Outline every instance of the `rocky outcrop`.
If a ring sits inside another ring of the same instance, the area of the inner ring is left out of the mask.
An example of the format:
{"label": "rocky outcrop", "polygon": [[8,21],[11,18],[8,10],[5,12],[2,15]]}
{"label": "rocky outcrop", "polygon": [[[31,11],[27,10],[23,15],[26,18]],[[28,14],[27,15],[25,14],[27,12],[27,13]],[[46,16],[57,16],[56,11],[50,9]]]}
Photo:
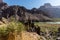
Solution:
{"label": "rocky outcrop", "polygon": [[[19,21],[27,21],[29,19],[34,21],[42,21],[42,22],[45,22],[45,21],[52,21],[52,19],[49,17],[49,15],[48,15],[45,12],[41,10],[38,10],[39,9],[34,8],[30,10],[29,9],[27,9],[25,7],[22,6],[19,6],[19,5],[8,6],[7,3],[0,3],[1,6],[0,6],[0,11],[2,11],[2,12],[0,12],[1,15],[1,17],[7,18],[6,19],[9,19],[11,16],[13,16],[14,14],[16,20],[19,20]],[[1,19],[2,19],[2,18]]]}
{"label": "rocky outcrop", "polygon": [[0,10],[2,10],[7,9],[8,5],[9,4],[2,2],[4,3],[0,3]]}

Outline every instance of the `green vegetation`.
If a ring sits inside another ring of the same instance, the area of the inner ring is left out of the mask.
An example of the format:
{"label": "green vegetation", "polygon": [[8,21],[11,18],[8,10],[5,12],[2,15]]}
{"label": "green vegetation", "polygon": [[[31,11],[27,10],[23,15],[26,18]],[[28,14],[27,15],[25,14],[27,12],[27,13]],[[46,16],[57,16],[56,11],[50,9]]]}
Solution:
{"label": "green vegetation", "polygon": [[51,18],[56,22],[60,22],[60,18]]}
{"label": "green vegetation", "polygon": [[[52,40],[56,40],[57,37],[56,35],[56,32],[58,32],[58,28],[60,28],[60,24],[49,24],[45,22],[37,22],[35,23],[36,26],[40,27],[42,32],[45,32],[46,33],[46,32],[54,32],[52,33],[53,34],[53,36],[51,36]],[[49,40],[49,38],[46,39]],[[43,36],[43,37],[45,37]],[[50,40],[51,40],[51,39]]]}
{"label": "green vegetation", "polygon": [[[10,32],[14,33],[15,31],[19,32],[26,31],[26,27],[20,22],[18,22],[13,18],[11,18],[10,22],[5,24],[6,25],[0,26],[0,38],[3,37],[7,37],[5,36],[9,35]],[[35,25],[39,27],[40,27],[42,32],[46,32],[46,30],[51,31],[55,34],[55,32],[57,32],[59,27],[60,27],[60,25],[58,24],[49,24],[45,22],[36,22]],[[54,40],[56,37],[54,34]]]}
{"label": "green vegetation", "polygon": [[8,23],[6,27],[6,25],[2,26],[0,26],[0,38],[3,37],[9,36],[7,35],[11,32],[14,33],[15,31],[20,32],[25,31],[24,25],[20,22],[13,22],[15,21]]}
{"label": "green vegetation", "polygon": [[37,23],[36,21],[35,25],[40,27],[41,29],[41,31],[45,32],[47,28],[48,32],[49,31],[57,32],[59,27],[60,27],[60,25],[58,24],[49,24],[45,22],[41,22]]}

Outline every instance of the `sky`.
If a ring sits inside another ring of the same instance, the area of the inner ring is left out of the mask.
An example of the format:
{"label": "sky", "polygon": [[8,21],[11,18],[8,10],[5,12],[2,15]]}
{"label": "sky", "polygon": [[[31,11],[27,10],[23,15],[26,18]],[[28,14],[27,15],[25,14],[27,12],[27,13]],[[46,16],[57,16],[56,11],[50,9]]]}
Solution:
{"label": "sky", "polygon": [[2,0],[5,2],[9,5],[18,5],[26,7],[27,9],[38,8],[43,5],[45,4],[43,3],[51,3],[51,5],[56,6],[60,5],[60,0]]}

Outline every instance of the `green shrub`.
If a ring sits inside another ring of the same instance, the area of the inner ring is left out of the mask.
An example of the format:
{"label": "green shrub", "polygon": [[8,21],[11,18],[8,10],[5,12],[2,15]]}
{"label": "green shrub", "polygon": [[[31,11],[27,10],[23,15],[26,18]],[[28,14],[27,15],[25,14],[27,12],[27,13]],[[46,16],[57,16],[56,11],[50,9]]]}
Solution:
{"label": "green shrub", "polygon": [[11,31],[12,33],[15,32],[17,29],[17,32],[25,31],[24,25],[20,22],[12,22],[8,23],[8,24],[9,25],[1,27],[0,30],[0,36],[7,36]]}
{"label": "green shrub", "polygon": [[0,27],[0,38],[1,36],[5,36],[9,33],[8,32],[6,27],[2,27],[1,29]]}

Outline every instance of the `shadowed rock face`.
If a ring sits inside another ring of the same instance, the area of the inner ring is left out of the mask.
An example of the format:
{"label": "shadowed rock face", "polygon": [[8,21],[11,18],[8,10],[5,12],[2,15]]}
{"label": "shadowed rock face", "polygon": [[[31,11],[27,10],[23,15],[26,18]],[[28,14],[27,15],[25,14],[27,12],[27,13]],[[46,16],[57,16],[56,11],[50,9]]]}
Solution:
{"label": "shadowed rock face", "polygon": [[6,9],[3,10],[2,16],[8,19],[9,18],[14,15],[16,18],[16,16],[18,13],[17,14],[18,10],[19,7],[14,5],[15,6],[10,6]]}
{"label": "shadowed rock face", "polygon": [[[8,8],[8,4],[6,3],[0,3],[0,16],[2,16],[3,10],[7,9]],[[5,13],[5,15],[6,15],[6,14]]]}
{"label": "shadowed rock face", "polygon": [[0,3],[3,3],[3,0],[0,0]]}
{"label": "shadowed rock face", "polygon": [[7,9],[8,5],[7,3],[0,3],[0,9],[2,10]]}

